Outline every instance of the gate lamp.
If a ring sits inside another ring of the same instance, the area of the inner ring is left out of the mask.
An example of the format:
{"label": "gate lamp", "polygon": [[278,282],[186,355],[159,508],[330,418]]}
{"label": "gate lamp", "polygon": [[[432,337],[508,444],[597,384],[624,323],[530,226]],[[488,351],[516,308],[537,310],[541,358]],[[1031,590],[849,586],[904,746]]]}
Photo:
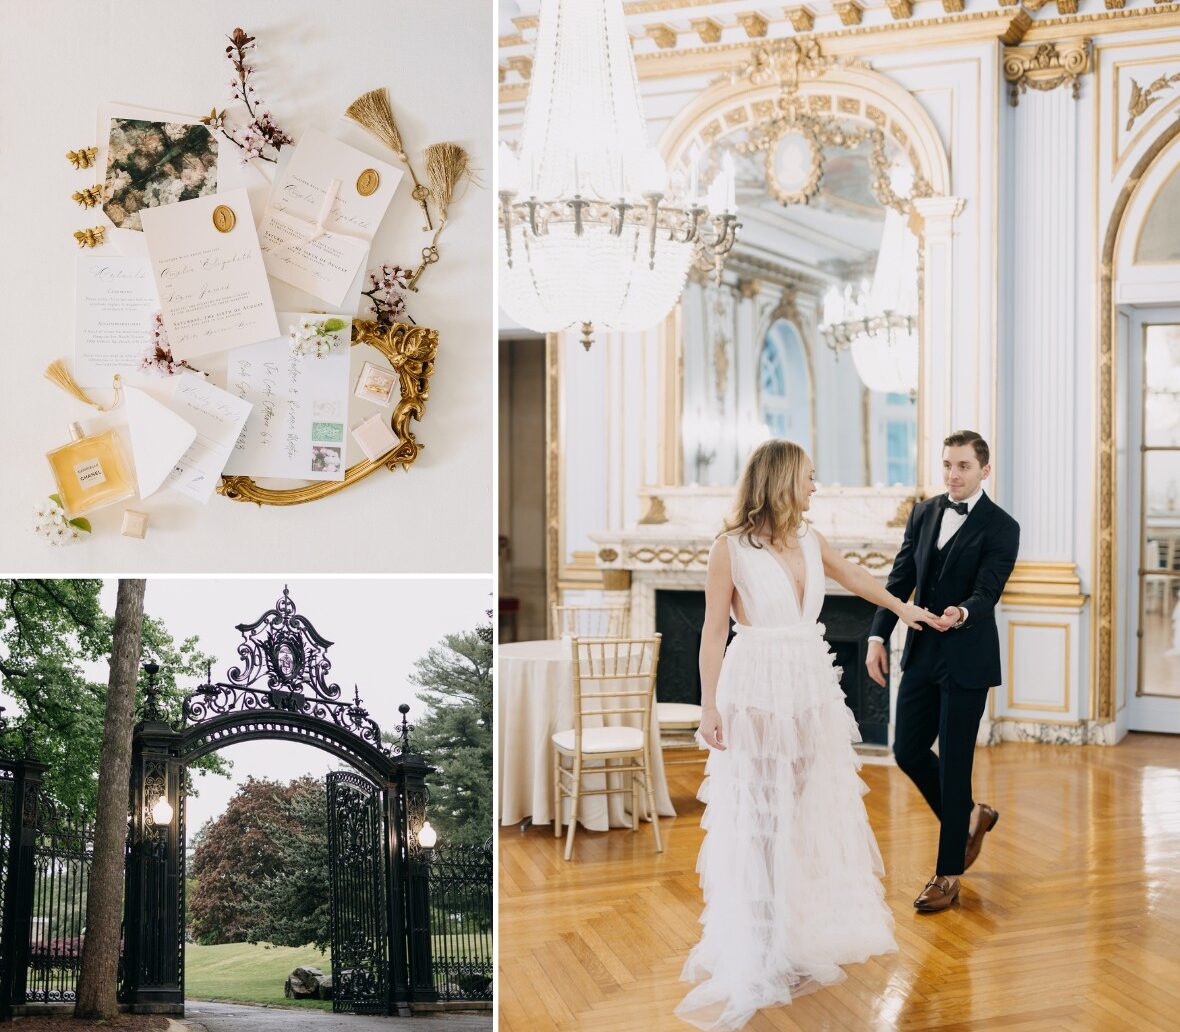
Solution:
{"label": "gate lamp", "polygon": [[167,826],[172,820],[174,813],[173,807],[169,803],[165,796],[161,795],[152,807],[151,812],[153,823],[158,826]]}
{"label": "gate lamp", "polygon": [[424,821],[422,826],[418,833],[418,842],[421,847],[428,850],[433,848],[437,841],[437,834],[435,830],[428,821]]}

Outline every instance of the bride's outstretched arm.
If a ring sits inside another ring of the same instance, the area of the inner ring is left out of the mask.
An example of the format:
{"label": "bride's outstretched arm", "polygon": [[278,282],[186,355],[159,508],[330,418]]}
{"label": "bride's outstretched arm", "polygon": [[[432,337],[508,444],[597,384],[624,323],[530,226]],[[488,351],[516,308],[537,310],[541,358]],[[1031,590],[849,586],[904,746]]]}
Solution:
{"label": "bride's outstretched arm", "polygon": [[886,589],[877,579],[861,566],[851,563],[838,553],[813,526],[808,531],[816,534],[821,546],[821,553],[825,575],[850,591],[870,602],[894,613],[908,626],[919,631],[922,623],[933,624],[938,618],[923,608],[898,598]]}
{"label": "bride's outstretched arm", "polygon": [[724,735],[716,702],[716,690],[729,630],[729,615],[734,589],[730,561],[728,538],[720,537],[713,544],[709,557],[705,593],[706,609],[699,656],[699,667],[702,690],[702,713],[699,734],[708,746],[724,750]]}

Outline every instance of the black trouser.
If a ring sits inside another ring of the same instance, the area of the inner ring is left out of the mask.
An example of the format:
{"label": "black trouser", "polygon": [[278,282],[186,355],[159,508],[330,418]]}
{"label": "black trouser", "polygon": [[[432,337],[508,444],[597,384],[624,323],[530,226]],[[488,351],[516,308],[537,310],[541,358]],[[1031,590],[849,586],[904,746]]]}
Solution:
{"label": "black trouser", "polygon": [[[936,874],[947,876],[962,875],[972,807],[971,777],[976,736],[987,698],[987,689],[962,689],[951,682],[936,642],[915,641],[899,686],[893,751],[900,768],[912,779],[941,823]],[[939,632],[927,628],[920,633],[919,639]],[[936,737],[940,743],[937,756],[931,749]]]}

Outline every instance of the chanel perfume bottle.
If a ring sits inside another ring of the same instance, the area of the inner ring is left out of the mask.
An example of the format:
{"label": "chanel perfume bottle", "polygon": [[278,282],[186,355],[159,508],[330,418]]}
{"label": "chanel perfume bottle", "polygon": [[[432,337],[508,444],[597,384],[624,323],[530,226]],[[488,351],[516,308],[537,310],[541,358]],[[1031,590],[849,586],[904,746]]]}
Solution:
{"label": "chanel perfume bottle", "polygon": [[70,424],[71,442],[47,454],[67,516],[71,519],[106,505],[132,497],[135,493],[134,482],[117,434],[113,429],[88,437],[77,422]]}

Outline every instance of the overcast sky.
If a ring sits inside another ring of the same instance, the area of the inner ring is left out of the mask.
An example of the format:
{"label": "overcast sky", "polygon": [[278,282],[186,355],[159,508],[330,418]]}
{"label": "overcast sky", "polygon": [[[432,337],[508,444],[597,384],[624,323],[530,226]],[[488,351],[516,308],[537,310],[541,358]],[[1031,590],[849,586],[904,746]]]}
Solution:
{"label": "overcast sky", "polygon": [[[333,664],[329,677],[351,696],[354,683],[359,685],[362,701],[383,730],[391,730],[401,720],[396,708],[403,701],[411,705],[410,721],[423,710],[407,680],[415,661],[447,633],[470,629],[483,622],[491,603],[491,578],[373,579],[279,579],[266,577],[225,579],[148,579],[145,600],[146,612],[162,619],[176,640],[197,634],[202,651],[215,655],[214,680],[224,680],[227,669],[237,663],[236,647],[241,638],[234,625],[253,622],[276,603],[286,582],[297,611],[334,645],[326,653]],[[196,780],[197,798],[189,798],[187,821],[190,839],[205,821],[221,813],[238,785],[249,776],[286,780],[308,773],[320,776],[342,765],[330,755],[305,744],[266,741],[237,744],[221,751],[234,764],[231,779],[203,775]],[[104,609],[113,614],[118,582],[107,581],[101,597]],[[106,680],[106,665],[89,672],[96,679]]]}

